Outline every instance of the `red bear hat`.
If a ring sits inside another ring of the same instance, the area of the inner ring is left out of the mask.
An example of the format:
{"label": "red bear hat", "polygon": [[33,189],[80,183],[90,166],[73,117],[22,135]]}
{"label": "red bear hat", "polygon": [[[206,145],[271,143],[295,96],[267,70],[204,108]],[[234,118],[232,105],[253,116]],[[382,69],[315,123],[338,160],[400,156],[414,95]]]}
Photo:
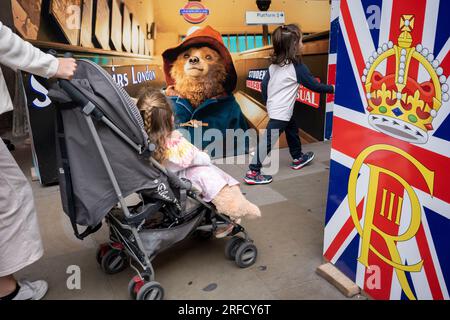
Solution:
{"label": "red bear hat", "polygon": [[237,76],[230,52],[225,46],[220,33],[211,27],[207,26],[197,30],[187,37],[186,37],[184,41],[176,47],[165,50],[162,55],[164,63],[164,71],[167,85],[170,86],[175,84],[175,80],[170,76],[170,71],[179,54],[180,54],[189,48],[193,46],[197,47],[202,46],[207,46],[217,51],[221,56],[224,59],[228,76],[224,85],[225,90],[229,93],[233,92],[236,87],[237,81]]}

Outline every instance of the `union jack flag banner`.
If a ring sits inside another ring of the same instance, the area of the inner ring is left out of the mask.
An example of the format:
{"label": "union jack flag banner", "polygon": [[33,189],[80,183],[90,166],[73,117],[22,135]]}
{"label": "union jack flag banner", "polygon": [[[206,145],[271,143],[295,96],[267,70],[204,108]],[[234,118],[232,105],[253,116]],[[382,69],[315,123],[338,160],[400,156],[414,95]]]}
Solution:
{"label": "union jack flag banner", "polygon": [[[337,47],[339,32],[339,12],[340,0],[332,0],[331,4],[330,27],[329,51],[328,60],[328,77],[327,83],[335,85],[336,77],[336,67]],[[330,94],[327,94],[326,99],[326,108],[324,137],[327,140],[331,139],[332,129],[333,106],[334,104],[334,95]]]}
{"label": "union jack flag banner", "polygon": [[370,296],[376,299],[449,299],[450,277],[450,115],[449,81],[450,67],[450,0],[340,0],[339,29],[336,54],[336,91],[334,103],[333,128],[329,189],[324,236],[324,257],[342,271]]}

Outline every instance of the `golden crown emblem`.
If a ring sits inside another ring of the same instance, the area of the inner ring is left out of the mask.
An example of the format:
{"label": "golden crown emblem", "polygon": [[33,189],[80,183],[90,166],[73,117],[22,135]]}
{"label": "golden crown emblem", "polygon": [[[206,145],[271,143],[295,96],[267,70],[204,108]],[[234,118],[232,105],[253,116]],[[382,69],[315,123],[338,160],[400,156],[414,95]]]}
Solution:
{"label": "golden crown emblem", "polygon": [[[372,127],[386,134],[409,142],[421,144],[428,142],[428,132],[433,130],[432,122],[437,115],[442,104],[449,100],[447,79],[439,62],[430,51],[421,44],[411,47],[413,41],[411,33],[414,27],[414,15],[402,15],[400,23],[400,33],[397,46],[390,41],[379,47],[369,59],[363,72],[362,78],[367,96],[369,117],[369,122]],[[420,83],[410,75],[409,70],[414,63],[418,63],[428,72],[429,80]],[[395,58],[395,74],[383,74],[377,70],[383,62]]]}

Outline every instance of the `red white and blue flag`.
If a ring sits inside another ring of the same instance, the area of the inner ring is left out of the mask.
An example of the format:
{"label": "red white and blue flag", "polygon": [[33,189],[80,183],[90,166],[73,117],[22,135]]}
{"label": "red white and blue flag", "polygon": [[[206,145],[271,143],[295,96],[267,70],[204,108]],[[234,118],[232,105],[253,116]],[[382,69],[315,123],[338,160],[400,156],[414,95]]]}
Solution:
{"label": "red white and blue flag", "polygon": [[[335,85],[336,77],[336,69],[337,47],[338,39],[340,31],[339,26],[339,14],[340,0],[332,0],[331,4],[330,27],[329,51],[328,62],[328,68],[327,83],[330,84]],[[334,95],[328,94],[326,97],[326,107],[324,138],[327,140],[331,139],[332,133],[333,106],[334,104]]]}
{"label": "red white and blue flag", "polygon": [[[333,134],[329,185],[324,242],[324,257],[342,271],[370,296],[376,299],[449,299],[450,276],[450,103],[448,96],[450,65],[450,0],[340,0],[339,17],[333,17],[339,24],[335,57],[330,58],[330,75],[336,69],[336,91],[333,108]],[[392,93],[380,86],[385,101],[404,100],[403,108],[394,108],[392,117],[383,118],[385,106],[380,107],[380,115],[370,104],[381,96],[374,97],[373,92],[368,92],[367,72],[374,63],[383,83],[402,76],[408,78],[405,90]],[[417,144],[407,139],[420,121],[428,116],[433,118],[424,131],[417,130],[416,135],[426,134]],[[400,54],[405,46],[408,53],[419,52],[425,59],[412,58],[408,61],[405,75]],[[393,118],[402,116],[406,111],[409,115],[403,122],[392,120],[393,125],[381,124],[377,127],[370,123],[369,118],[388,122]],[[425,115],[422,95],[433,97],[434,108],[428,108]],[[421,87],[415,93],[410,83],[418,83]],[[401,45],[401,38],[412,45]]]}

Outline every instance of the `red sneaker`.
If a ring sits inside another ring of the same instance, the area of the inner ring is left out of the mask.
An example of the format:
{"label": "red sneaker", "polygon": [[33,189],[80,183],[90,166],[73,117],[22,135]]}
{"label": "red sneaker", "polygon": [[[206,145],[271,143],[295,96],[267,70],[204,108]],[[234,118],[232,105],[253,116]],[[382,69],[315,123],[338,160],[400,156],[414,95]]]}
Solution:
{"label": "red sneaker", "polygon": [[271,183],[273,181],[272,176],[268,175],[262,175],[260,172],[251,170],[247,172],[245,178],[244,176],[244,181],[248,184],[250,185],[265,184]]}
{"label": "red sneaker", "polygon": [[302,168],[312,161],[314,158],[314,153],[312,152],[308,152],[304,154],[303,154],[301,158],[299,159],[294,159],[292,163],[291,168],[294,170],[298,170]]}

